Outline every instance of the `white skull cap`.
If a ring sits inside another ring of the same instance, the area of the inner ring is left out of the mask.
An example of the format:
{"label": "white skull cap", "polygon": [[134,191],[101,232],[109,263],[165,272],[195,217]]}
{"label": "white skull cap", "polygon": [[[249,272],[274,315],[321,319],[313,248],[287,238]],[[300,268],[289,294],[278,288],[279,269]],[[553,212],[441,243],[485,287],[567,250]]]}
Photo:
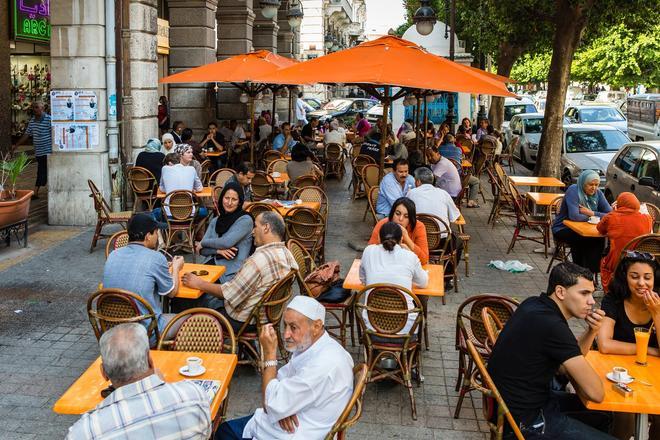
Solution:
{"label": "white skull cap", "polygon": [[287,306],[287,308],[298,312],[312,320],[320,320],[324,325],[325,321],[325,316],[326,312],[324,306],[315,299],[307,296],[298,295],[292,299],[292,300]]}

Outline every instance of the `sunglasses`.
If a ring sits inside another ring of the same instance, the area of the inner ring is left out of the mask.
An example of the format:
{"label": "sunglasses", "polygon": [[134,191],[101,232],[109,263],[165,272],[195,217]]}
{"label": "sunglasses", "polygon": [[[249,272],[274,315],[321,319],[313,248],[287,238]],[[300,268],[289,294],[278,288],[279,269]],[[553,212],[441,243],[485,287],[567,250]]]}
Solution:
{"label": "sunglasses", "polygon": [[655,258],[653,254],[646,252],[641,252],[630,250],[626,252],[626,257],[631,258],[647,260],[655,260]]}

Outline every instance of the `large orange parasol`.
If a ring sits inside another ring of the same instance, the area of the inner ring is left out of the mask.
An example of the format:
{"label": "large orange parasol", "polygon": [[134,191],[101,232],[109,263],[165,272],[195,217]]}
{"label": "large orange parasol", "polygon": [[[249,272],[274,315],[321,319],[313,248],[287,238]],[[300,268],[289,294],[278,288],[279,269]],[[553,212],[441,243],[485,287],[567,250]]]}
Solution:
{"label": "large orange parasol", "polygon": [[[340,51],[291,66],[257,78],[261,82],[277,84],[353,84],[363,89],[383,102],[383,123],[386,127],[390,103],[408,93],[431,93],[435,91],[486,94],[497,96],[517,96],[508,90],[505,83],[492,74],[487,74],[477,69],[471,69],[431,53],[414,43],[395,36],[388,35],[352,48]],[[385,143],[385,136],[381,136],[381,173],[383,168]],[[401,87],[399,91],[391,96],[391,87]]]}
{"label": "large orange parasol", "polygon": [[[256,78],[273,73],[280,69],[294,65],[298,61],[277,55],[265,50],[261,50],[234,56],[221,61],[197,67],[162,78],[159,83],[230,83],[249,95],[250,120],[252,120],[254,112],[254,97],[264,90],[270,88],[273,92],[273,122],[275,109],[275,91],[285,84],[298,84],[294,83],[279,82],[276,87],[271,83],[256,80]],[[250,138],[251,161],[254,162],[254,129],[253,134]]]}

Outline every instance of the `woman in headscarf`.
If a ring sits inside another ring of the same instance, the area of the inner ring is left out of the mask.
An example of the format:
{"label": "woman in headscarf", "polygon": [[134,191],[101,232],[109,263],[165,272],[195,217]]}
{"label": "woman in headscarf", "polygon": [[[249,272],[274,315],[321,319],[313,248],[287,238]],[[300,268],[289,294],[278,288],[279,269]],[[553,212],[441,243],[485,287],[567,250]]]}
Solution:
{"label": "woman in headscarf", "polygon": [[201,179],[201,165],[194,157],[193,147],[188,144],[178,144],[175,148],[174,152],[180,156],[180,163],[185,166],[194,166],[197,176]]}
{"label": "woman in headscarf", "polygon": [[136,159],[135,166],[144,168],[150,171],[154,176],[156,180],[156,185],[157,187],[160,180],[163,163],[165,156],[161,151],[161,142],[155,138],[150,138],[146,144],[143,151],[139,153]]}
{"label": "woman in headscarf", "polygon": [[161,139],[162,141],[161,152],[165,155],[169,154],[174,152],[175,142],[174,138],[171,133],[166,133],[164,134],[163,134]]}
{"label": "woman in headscarf", "polygon": [[602,258],[600,266],[601,278],[604,290],[608,292],[608,285],[619,260],[621,252],[626,244],[637,237],[651,232],[653,222],[650,216],[640,212],[640,202],[634,194],[629,192],[623,192],[618,197],[614,205],[614,210],[604,216],[597,226],[598,232],[608,237],[609,243],[609,252],[606,256]]}
{"label": "woman in headscarf", "polygon": [[559,211],[552,225],[552,231],[555,241],[565,242],[570,247],[573,262],[596,273],[600,270],[600,259],[603,252],[605,242],[604,238],[594,238],[581,236],[563,224],[564,220],[587,222],[590,217],[603,217],[612,210],[603,193],[599,190],[600,178],[598,173],[592,170],[585,170],[580,175],[576,184],[571,185],[566,191]]}
{"label": "woman in headscarf", "polygon": [[251,215],[243,210],[244,192],[239,184],[232,182],[227,182],[221,192],[218,201],[219,215],[211,220],[202,241],[196,244],[196,249],[202,255],[208,257],[204,264],[223,266],[227,269],[218,282],[223,283],[232,279],[249,255],[252,245],[252,232],[254,225]]}

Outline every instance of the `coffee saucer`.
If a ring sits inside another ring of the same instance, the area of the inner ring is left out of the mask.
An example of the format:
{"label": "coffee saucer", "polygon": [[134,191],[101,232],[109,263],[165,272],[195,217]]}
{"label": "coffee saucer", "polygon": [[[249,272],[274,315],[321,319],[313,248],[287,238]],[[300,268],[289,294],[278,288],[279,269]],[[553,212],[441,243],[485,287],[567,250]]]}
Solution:
{"label": "coffee saucer", "polygon": [[612,372],[608,372],[606,375],[607,379],[613,382],[618,383],[629,384],[633,382],[634,380],[635,379],[630,376],[629,375],[626,379],[620,380],[615,380]]}
{"label": "coffee saucer", "polygon": [[599,223],[600,221],[600,219],[594,221],[593,222],[590,218],[587,222],[591,224],[594,224],[595,225]]}
{"label": "coffee saucer", "polygon": [[205,373],[206,369],[204,366],[200,366],[200,368],[196,371],[194,373],[189,371],[188,365],[184,365],[179,369],[179,373],[184,376],[189,377],[196,377],[201,375]]}

